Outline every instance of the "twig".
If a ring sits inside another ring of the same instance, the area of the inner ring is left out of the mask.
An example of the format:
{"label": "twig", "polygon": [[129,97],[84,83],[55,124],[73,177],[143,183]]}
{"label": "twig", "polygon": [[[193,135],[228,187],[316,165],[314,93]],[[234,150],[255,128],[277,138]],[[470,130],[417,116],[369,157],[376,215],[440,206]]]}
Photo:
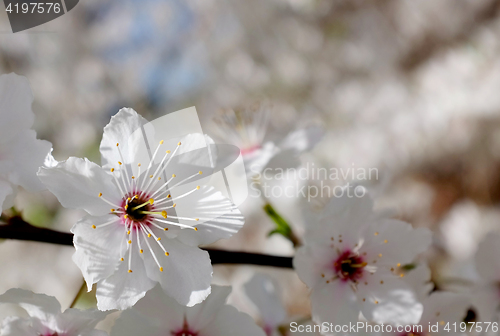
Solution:
{"label": "twig", "polygon": [[[7,224],[0,226],[0,239],[10,239],[32,241],[48,243],[69,246],[73,246],[73,234],[34,226],[26,222],[19,216],[14,216],[8,220]],[[293,268],[291,257],[284,257],[237,251],[229,251],[203,248],[209,253],[212,264],[245,264],[286,268]]]}

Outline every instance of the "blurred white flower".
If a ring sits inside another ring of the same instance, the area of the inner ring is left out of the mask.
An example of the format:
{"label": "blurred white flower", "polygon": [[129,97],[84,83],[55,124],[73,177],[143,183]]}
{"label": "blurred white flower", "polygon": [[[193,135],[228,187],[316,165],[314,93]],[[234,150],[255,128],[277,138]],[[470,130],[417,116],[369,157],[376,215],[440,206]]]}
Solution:
{"label": "blurred white flower", "polygon": [[267,167],[280,168],[284,169],[297,166],[301,163],[298,158],[300,154],[313,148],[321,139],[323,135],[323,130],[317,126],[312,126],[301,128],[291,132],[282,138],[272,140],[267,128],[271,107],[267,104],[259,103],[239,109],[222,111],[214,120],[215,124],[214,131],[215,135],[225,142],[233,144],[240,148],[243,158],[248,177],[252,177],[260,173]]}
{"label": "blurred white flower", "polygon": [[266,336],[263,332],[247,314],[240,312],[232,306],[225,304],[227,298],[231,291],[230,287],[213,286],[212,292],[204,302],[193,307],[186,308],[165,295],[161,289],[157,287],[150,292],[132,308],[123,312],[111,331],[111,336],[133,335],[154,336],[158,335],[187,336]]}
{"label": "blurred white flower", "polygon": [[[418,322],[405,325],[386,325],[384,330],[388,330],[388,328],[392,328],[392,332],[382,333],[386,335],[411,336],[418,335],[466,335],[460,332],[460,323],[464,321],[467,311],[470,306],[470,301],[467,296],[450,292],[439,291],[433,293],[422,301],[423,307],[423,312]],[[371,332],[362,334],[366,335],[380,335],[380,333]],[[435,329],[431,329],[430,326],[434,327],[438,326],[437,333]],[[468,324],[467,329],[472,327]]]}
{"label": "blurred white flower", "polygon": [[0,117],[2,121],[0,125],[0,203],[2,210],[13,206],[13,201],[17,185],[21,186],[29,191],[39,191],[45,188],[36,175],[38,168],[42,165],[52,146],[50,142],[36,139],[36,132],[30,129],[33,124],[35,116],[31,109],[33,95],[27,79],[14,73],[0,76]]}
{"label": "blurred white flower", "polygon": [[37,294],[21,289],[10,289],[0,297],[0,303],[4,303],[17,304],[26,311],[29,316],[28,318],[20,317],[8,317],[3,320],[0,331],[1,336],[37,335],[46,336],[107,336],[106,332],[94,329],[97,323],[104,319],[108,313],[95,310],[89,310],[83,311],[76,309],[70,308],[62,313],[60,304],[55,298],[41,294]]}
{"label": "blurred white flower", "polygon": [[318,221],[309,227],[304,238],[304,246],[299,249],[294,259],[294,266],[299,276],[312,290],[311,296],[313,320],[318,323],[325,322],[341,325],[357,322],[360,310],[367,320],[379,323],[410,323],[418,319],[423,309],[412,287],[403,280],[404,273],[397,271],[401,266],[412,262],[418,253],[425,251],[431,243],[431,232],[423,228],[413,229],[411,225],[397,220],[384,218],[373,211],[373,203],[369,197],[349,197],[345,192],[343,197],[333,199],[326,206]]}
{"label": "blurred white flower", "polygon": [[[125,309],[133,305],[159,282],[167,295],[174,298],[181,304],[191,306],[204,300],[210,292],[212,269],[208,252],[200,250],[197,246],[232,236],[244,223],[243,217],[233,203],[212,187],[196,185],[202,173],[199,169],[204,158],[196,147],[207,139],[202,134],[189,134],[181,138],[161,140],[152,154],[142,145],[150,139],[135,139],[134,135],[143,136],[142,130],[149,130],[147,121],[131,109],[121,109],[105,128],[100,148],[102,156],[103,168],[88,160],[71,157],[52,168],[46,167],[39,171],[40,178],[50,191],[54,193],[64,207],[83,209],[89,213],[72,228],[76,250],[73,259],[81,270],[90,291],[93,284],[97,283],[98,308],[102,310]],[[150,162],[144,167],[138,162],[141,158]]]}
{"label": "blurred white flower", "polygon": [[476,268],[482,280],[472,288],[472,302],[475,312],[477,321],[490,322],[494,322],[499,320],[499,315],[498,308],[500,304],[500,236],[498,233],[489,233],[479,245],[475,258]]}
{"label": "blurred white flower", "polygon": [[[258,310],[261,318],[264,325],[263,328],[267,336],[281,336],[292,335],[288,328],[287,312],[282,301],[279,285],[270,277],[261,273],[256,273],[244,286],[245,292],[248,298],[251,300]],[[303,333],[296,331],[298,332],[293,332],[293,335],[311,335],[311,333]],[[317,333],[313,333],[313,335],[320,335]],[[310,321],[299,324],[309,323]]]}

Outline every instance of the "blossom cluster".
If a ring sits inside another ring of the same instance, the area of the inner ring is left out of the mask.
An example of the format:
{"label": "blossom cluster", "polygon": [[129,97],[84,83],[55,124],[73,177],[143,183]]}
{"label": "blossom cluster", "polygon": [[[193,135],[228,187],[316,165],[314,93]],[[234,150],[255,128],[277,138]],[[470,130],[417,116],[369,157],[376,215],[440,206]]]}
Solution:
{"label": "blossom cluster", "polygon": [[[269,111],[264,107],[226,111],[215,120],[215,138],[239,146],[239,152],[234,154],[229,146],[218,146],[214,139],[193,125],[194,109],[178,111],[151,122],[129,107],[119,110],[104,129],[100,146],[101,164],[73,156],[58,162],[51,155],[50,143],[37,139],[31,128],[34,116],[31,110],[32,96],[26,79],[13,74],[0,77],[0,114],[5,114],[4,133],[0,147],[0,183],[3,207],[10,206],[14,188],[18,185],[29,190],[49,189],[63,207],[87,212],[73,227],[74,262],[81,272],[89,292],[95,287],[97,309],[83,311],[71,307],[63,312],[56,298],[19,289],[12,289],[0,296],[0,303],[19,305],[24,311],[24,315],[7,317],[1,322],[0,335],[73,336],[104,336],[106,332],[95,327],[112,312],[121,311],[109,335],[233,336],[273,336],[298,334],[296,330],[304,330],[304,334],[350,334],[341,328],[316,328],[323,325],[343,326],[364,323],[371,326],[394,326],[393,330],[406,330],[406,326],[491,322],[497,318],[498,286],[500,279],[500,236],[490,235],[481,243],[476,255],[476,268],[481,280],[474,284],[471,293],[447,290],[433,286],[425,255],[433,245],[433,234],[428,228],[416,227],[375,207],[376,198],[369,190],[358,197],[352,197],[347,193],[331,198],[318,211],[303,210],[308,219],[303,235],[297,237],[290,226],[274,210],[267,199],[265,209],[278,225],[276,230],[294,243],[293,269],[310,292],[310,316],[299,318],[288,313],[280,293],[280,283],[264,274],[254,274],[244,286],[244,291],[256,309],[258,322],[228,303],[231,288],[214,284],[211,260],[208,251],[200,247],[234,236],[244,225],[244,216],[238,206],[243,203],[237,180],[244,180],[244,190],[255,177],[254,172],[262,172],[271,167],[291,168],[299,166],[301,154],[312,149],[322,138],[323,132],[317,125],[302,126],[277,140],[267,139],[266,122]],[[246,169],[238,169],[238,162],[244,163]],[[435,332],[427,329],[426,336]]]}

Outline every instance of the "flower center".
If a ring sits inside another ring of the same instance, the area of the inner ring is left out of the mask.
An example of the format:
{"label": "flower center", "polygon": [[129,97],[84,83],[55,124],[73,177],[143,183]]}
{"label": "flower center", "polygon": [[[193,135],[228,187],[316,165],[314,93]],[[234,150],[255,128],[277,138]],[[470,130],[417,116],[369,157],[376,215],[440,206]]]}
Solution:
{"label": "flower center", "polygon": [[135,197],[128,203],[125,212],[131,220],[136,221],[141,221],[145,220],[148,215],[147,212],[151,211],[152,204],[150,204],[149,200],[144,198]]}
{"label": "flower center", "polygon": [[345,281],[349,281],[355,282],[360,279],[363,275],[364,268],[367,264],[362,257],[348,250],[341,254],[334,263],[334,268],[339,278]]}

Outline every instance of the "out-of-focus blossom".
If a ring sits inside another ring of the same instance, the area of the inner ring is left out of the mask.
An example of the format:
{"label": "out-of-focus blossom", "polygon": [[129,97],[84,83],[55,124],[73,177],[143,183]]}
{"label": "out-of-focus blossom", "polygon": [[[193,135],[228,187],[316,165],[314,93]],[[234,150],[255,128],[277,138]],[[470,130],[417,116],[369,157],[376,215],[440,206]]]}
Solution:
{"label": "out-of-focus blossom", "polygon": [[28,318],[14,316],[5,318],[1,324],[0,335],[3,336],[37,335],[44,336],[107,336],[106,332],[95,329],[97,323],[104,319],[108,313],[95,310],[80,311],[82,310],[70,308],[61,313],[61,305],[55,298],[41,294],[35,294],[29,291],[18,289],[11,289],[0,296],[0,303],[4,303],[17,304],[26,311],[29,316]]}
{"label": "out-of-focus blossom", "polygon": [[398,270],[401,266],[412,262],[418,254],[426,250],[431,242],[431,232],[423,228],[413,229],[411,225],[397,220],[387,219],[373,211],[373,203],[369,196],[357,197],[345,194],[341,197],[332,199],[326,206],[317,223],[312,223],[306,232],[304,239],[305,245],[298,250],[294,260],[294,266],[299,276],[311,289],[312,312],[313,320],[318,323],[327,322],[342,325],[358,321],[358,316],[361,311],[367,320],[379,323],[410,323],[420,316],[422,308],[412,287],[404,281],[404,273]]}
{"label": "out-of-focus blossom", "polygon": [[212,292],[204,302],[193,307],[186,308],[165,295],[163,291],[157,287],[150,292],[132,308],[123,312],[110,333],[115,336],[128,335],[134,335],[155,336],[159,335],[186,336],[266,336],[263,332],[247,314],[240,312],[232,306],[225,304],[227,298],[231,291],[230,287],[213,286]]}
{"label": "out-of-focus blossom", "polygon": [[301,163],[298,158],[300,154],[313,148],[323,135],[323,130],[318,126],[311,126],[303,128],[298,128],[282,138],[277,139],[267,132],[267,126],[271,107],[267,104],[258,103],[238,109],[223,110],[214,120],[215,124],[214,131],[215,135],[224,141],[235,145],[239,147],[244,160],[246,170],[249,178],[259,174],[267,167],[286,169],[297,166]]}
{"label": "out-of-focus blossom", "polygon": [[12,206],[17,186],[21,186],[29,191],[39,191],[45,188],[36,175],[38,168],[42,166],[51,148],[51,142],[36,139],[36,132],[30,129],[33,124],[35,116],[31,109],[33,101],[33,94],[26,78],[14,74],[0,75],[0,117],[2,121],[0,126],[0,203],[2,210]]}
{"label": "out-of-focus blossom", "polygon": [[[288,327],[287,313],[279,291],[279,285],[270,277],[264,274],[257,273],[244,286],[245,292],[249,299],[251,300],[258,310],[263,324],[263,328],[267,336],[310,335],[312,333],[302,333],[297,331],[291,332]],[[304,325],[313,321],[301,322],[300,325]],[[313,333],[313,335],[320,335],[317,333]]]}
{"label": "out-of-focus blossom", "polygon": [[500,242],[500,235],[497,233],[489,233],[479,245],[475,258],[476,268],[482,280],[471,290],[473,306],[477,321],[490,322],[498,321],[499,313],[498,308],[500,304]]}
{"label": "out-of-focus blossom", "polygon": [[[181,138],[161,140],[150,157],[145,147],[141,147],[143,140],[128,141],[144,129],[149,129],[147,121],[131,109],[122,109],[105,128],[100,148],[103,167],[87,160],[72,157],[51,168],[40,169],[39,175],[44,184],[53,192],[64,207],[83,209],[89,213],[72,228],[76,250],[73,260],[80,267],[89,289],[97,282],[98,309],[125,309],[133,305],[158,282],[168,295],[184,305],[192,306],[204,300],[210,292],[212,269],[208,253],[199,249],[199,245],[211,243],[222,238],[228,238],[244,224],[243,217],[235,206],[215,188],[193,184],[200,178],[199,164],[203,158],[198,155],[192,155],[199,144],[207,139],[202,134],[189,134]],[[137,161],[141,158],[147,160],[144,167]]]}

